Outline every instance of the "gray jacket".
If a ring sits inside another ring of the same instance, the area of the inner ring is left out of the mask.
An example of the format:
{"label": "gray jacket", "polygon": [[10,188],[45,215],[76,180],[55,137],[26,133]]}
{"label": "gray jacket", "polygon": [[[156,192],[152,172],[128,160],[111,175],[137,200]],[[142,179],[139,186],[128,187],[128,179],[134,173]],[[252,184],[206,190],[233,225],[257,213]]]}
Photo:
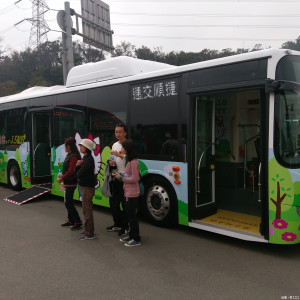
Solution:
{"label": "gray jacket", "polygon": [[105,178],[102,187],[102,192],[103,196],[110,197],[112,197],[111,189],[110,184],[114,179],[112,175],[112,171],[108,162],[107,163],[105,169]]}

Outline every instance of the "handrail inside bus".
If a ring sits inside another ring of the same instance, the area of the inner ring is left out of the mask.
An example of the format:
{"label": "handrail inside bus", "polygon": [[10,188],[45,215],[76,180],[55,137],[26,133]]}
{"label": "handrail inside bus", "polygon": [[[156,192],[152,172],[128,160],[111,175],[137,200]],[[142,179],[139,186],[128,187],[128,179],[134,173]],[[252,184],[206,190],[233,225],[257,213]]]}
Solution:
{"label": "handrail inside bus", "polygon": [[200,168],[203,157],[207,150],[215,144],[214,142],[212,143],[210,143],[203,151],[201,155],[198,163],[197,176],[196,175],[197,183],[197,193],[200,193]]}
{"label": "handrail inside bus", "polygon": [[252,178],[253,182],[252,188],[253,186],[253,193],[254,191],[254,173],[250,171],[247,167],[247,144],[251,141],[259,137],[260,135],[260,133],[259,133],[245,141],[244,152],[244,189],[246,189],[246,173],[247,171]]}

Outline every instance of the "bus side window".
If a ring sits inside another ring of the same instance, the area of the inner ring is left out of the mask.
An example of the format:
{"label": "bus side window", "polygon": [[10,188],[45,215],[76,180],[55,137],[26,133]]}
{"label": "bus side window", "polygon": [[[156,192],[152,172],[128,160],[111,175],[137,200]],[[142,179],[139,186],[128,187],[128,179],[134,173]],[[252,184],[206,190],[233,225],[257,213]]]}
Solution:
{"label": "bus side window", "polygon": [[6,135],[5,120],[5,116],[4,112],[0,112],[0,150],[4,150],[5,144]]}
{"label": "bus side window", "polygon": [[101,152],[107,146],[111,148],[116,141],[115,132],[115,124],[124,124],[123,119],[126,118],[126,114],[124,111],[118,112],[114,112],[112,113],[107,111],[94,109],[89,108],[89,113],[89,129],[88,127],[89,132],[94,138],[99,136],[100,140],[100,146]]}
{"label": "bus side window", "polygon": [[24,136],[25,127],[24,116],[25,112],[25,108],[18,108],[16,109],[12,109],[6,112],[6,134],[5,138],[7,146],[8,145],[15,145],[13,146],[19,145],[20,141],[22,141],[22,139],[15,138],[19,136]]}
{"label": "bus side window", "polygon": [[148,159],[154,158],[160,160],[172,161],[173,160],[178,160],[179,148],[180,143],[178,134],[179,122],[179,84],[177,78],[165,78],[161,80],[137,83],[131,86],[131,135],[135,142],[141,158]]}

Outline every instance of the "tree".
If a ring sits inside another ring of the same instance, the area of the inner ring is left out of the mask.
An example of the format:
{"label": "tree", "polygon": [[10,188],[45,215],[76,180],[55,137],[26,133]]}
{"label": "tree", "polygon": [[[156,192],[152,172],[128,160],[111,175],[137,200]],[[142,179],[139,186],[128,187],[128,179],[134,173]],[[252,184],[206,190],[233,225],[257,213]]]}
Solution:
{"label": "tree", "polygon": [[215,50],[205,49],[207,48],[203,49],[200,53],[199,51],[199,61],[204,61],[217,58],[219,53],[217,50]]}
{"label": "tree", "polygon": [[140,48],[135,49],[135,56],[140,59],[149,60],[153,61],[164,62],[165,58],[165,54],[162,50],[161,47],[157,47],[152,50],[144,45]]}
{"label": "tree", "polygon": [[251,53],[253,51],[255,51],[263,50],[262,44],[255,44],[255,46],[251,49]]}
{"label": "tree", "polygon": [[4,82],[0,82],[0,97],[6,96],[18,93],[20,91],[16,82],[11,80]]}
{"label": "tree", "polygon": [[105,57],[103,51],[86,44],[78,41],[73,43],[74,55],[74,64],[77,65],[84,64],[82,63],[95,62],[100,61],[105,59]]}
{"label": "tree", "polygon": [[151,49],[145,46],[140,47],[142,48],[135,49],[135,54],[137,58],[146,60],[150,60],[155,61],[155,56]]}
{"label": "tree", "polygon": [[28,85],[28,88],[36,86],[50,86],[49,82],[48,82],[41,76],[37,76],[39,77],[33,77],[30,81]]}
{"label": "tree", "polygon": [[283,44],[282,44],[281,48],[285,49],[289,49],[293,50],[300,51],[300,36],[294,41],[290,41],[286,42]]}
{"label": "tree", "polygon": [[241,48],[237,48],[236,54],[237,52],[237,54],[248,53],[249,51],[249,49]]}
{"label": "tree", "polygon": [[136,57],[135,54],[135,49],[136,47],[129,42],[123,41],[121,41],[121,44],[117,45],[113,51],[112,52],[112,57],[123,56]]}
{"label": "tree", "polygon": [[36,68],[37,70],[41,70],[53,67],[61,66],[62,64],[62,58],[60,54],[61,52],[62,54],[62,42],[58,40],[54,41],[48,41],[40,45],[32,52],[37,58],[37,62]]}
{"label": "tree", "polygon": [[219,53],[218,57],[224,57],[231,56],[236,54],[237,53],[231,50],[233,49],[229,48],[224,48],[226,49],[221,49],[223,50]]}

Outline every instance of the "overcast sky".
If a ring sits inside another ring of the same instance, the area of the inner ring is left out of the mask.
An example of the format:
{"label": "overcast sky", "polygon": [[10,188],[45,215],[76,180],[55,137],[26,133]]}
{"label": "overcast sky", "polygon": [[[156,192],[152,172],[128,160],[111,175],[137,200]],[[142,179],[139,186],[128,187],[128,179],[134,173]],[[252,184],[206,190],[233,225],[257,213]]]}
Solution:
{"label": "overcast sky", "polygon": [[[127,41],[138,47],[145,46],[150,48],[161,47],[164,52],[176,51],[197,52],[206,48],[220,50],[227,48],[251,48],[256,44],[261,44],[265,47],[280,47],[284,42],[296,39],[300,34],[300,0],[254,0],[248,1],[240,0],[180,1],[142,0],[136,1],[122,0],[109,0],[103,1],[110,6],[111,14],[111,28],[114,32],[113,39],[114,47],[122,41]],[[32,2],[28,0],[22,0],[15,5],[18,0],[0,0],[0,46],[18,50],[24,50],[28,44],[31,26],[29,22],[25,21],[14,27],[14,25],[26,18],[32,18]],[[56,21],[56,11],[50,11],[45,14],[45,19],[51,30],[60,30]],[[50,9],[57,10],[64,9],[64,0],[45,0]],[[70,0],[70,5],[77,13],[81,14],[81,0]],[[61,37],[61,33],[53,31],[47,34],[48,40],[54,40]],[[80,39],[79,37],[73,36],[73,39]]]}

